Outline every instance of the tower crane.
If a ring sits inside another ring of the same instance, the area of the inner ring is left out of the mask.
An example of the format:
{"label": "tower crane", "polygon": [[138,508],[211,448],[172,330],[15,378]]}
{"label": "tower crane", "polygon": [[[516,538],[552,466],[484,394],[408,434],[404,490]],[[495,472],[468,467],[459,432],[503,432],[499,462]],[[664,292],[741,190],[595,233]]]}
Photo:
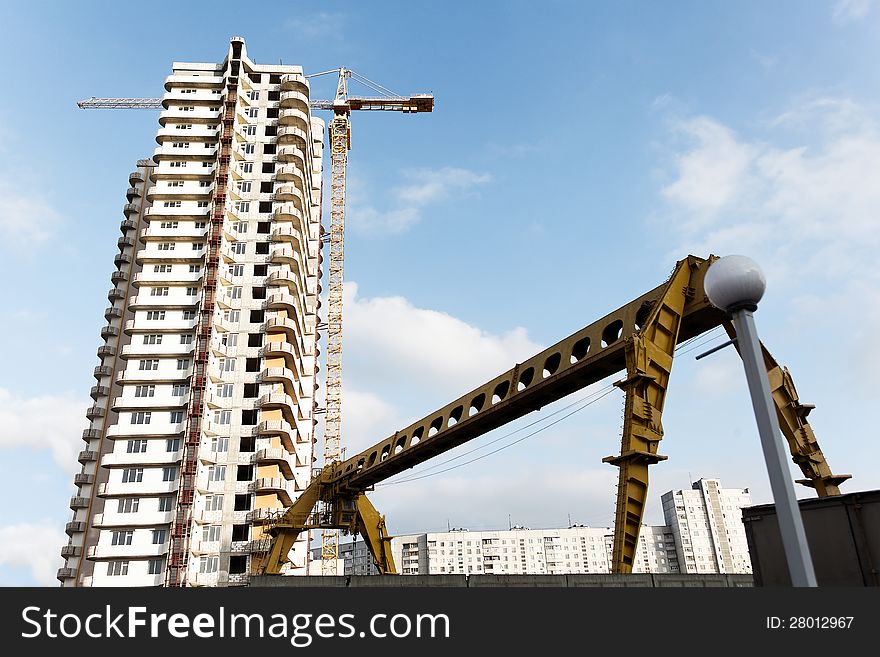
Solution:
{"label": "tower crane", "polygon": [[[632,572],[647,496],[649,466],[668,458],[657,453],[663,430],[661,421],[676,345],[722,325],[732,338],[736,332],[727,315],[710,304],[702,285],[707,269],[716,258],[689,256],[679,261],[666,282],[510,369],[345,461],[328,463],[292,505],[276,518],[268,533],[272,536],[270,548],[259,569],[263,574],[280,574],[287,554],[300,532],[309,529],[335,528],[362,534],[380,574],[396,573],[385,521],[364,494],[374,485],[624,369],[626,377],[613,384],[625,392],[624,418],[620,454],[602,460],[619,468],[612,556],[612,573]],[[763,358],[780,427],[794,462],[806,477],[797,482],[815,489],[820,497],[839,494],[839,485],[851,475],[833,475],[806,417],[814,406],[800,403],[791,375],[762,345]]]}
{"label": "tower crane", "polygon": [[[348,153],[351,147],[350,111],[398,111],[406,113],[433,112],[434,98],[432,94],[401,96],[349,69],[339,68],[305,76],[309,78],[338,73],[336,94],[334,100],[310,100],[311,110],[331,110],[334,114],[328,128],[331,157],[331,184],[328,270],[329,274],[327,328],[327,361],[325,418],[323,463],[325,468],[340,461],[343,454],[341,435],[342,371],[342,330],[346,173]],[[80,109],[163,109],[162,98],[104,98],[93,97],[76,102]],[[322,574],[335,574],[339,556],[339,529],[326,527],[322,532]],[[379,96],[350,96],[347,91],[350,78],[375,91]]]}

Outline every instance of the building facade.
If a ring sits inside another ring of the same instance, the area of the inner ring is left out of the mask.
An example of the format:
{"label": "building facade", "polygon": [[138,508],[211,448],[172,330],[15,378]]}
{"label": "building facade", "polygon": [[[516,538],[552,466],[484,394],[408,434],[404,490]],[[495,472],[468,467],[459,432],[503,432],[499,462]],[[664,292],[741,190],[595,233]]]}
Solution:
{"label": "building facade", "polygon": [[674,537],[682,573],[698,573],[743,574],[752,573],[752,568],[741,509],[752,504],[749,489],[722,489],[719,479],[701,479],[692,484],[692,490],[669,491],[661,497],[664,518]]}
{"label": "building facade", "polygon": [[[399,574],[570,574],[611,572],[613,527],[598,528],[575,525],[565,529],[539,529],[515,528],[504,531],[470,531],[461,529],[444,532],[394,536],[391,545],[393,558]],[[723,489],[718,479],[700,479],[688,490],[669,491],[661,497],[666,525],[641,527],[633,573],[751,574],[752,570],[741,509],[752,504],[748,489]],[[378,574],[364,542],[359,540],[340,546],[340,575],[365,575]],[[313,559],[321,559],[319,549],[313,551]]]}
{"label": "building facade", "polygon": [[[323,122],[309,114],[309,85],[300,67],[257,65],[248,58],[243,38],[233,37],[223,63],[175,63],[166,81],[155,152],[131,174],[109,299],[88,420],[67,530],[69,542],[61,551],[66,563],[57,573],[62,586],[203,586],[244,584],[269,545],[262,530],[267,519],[290,504],[308,484],[314,459],[314,418],[317,365],[317,319],[321,264],[321,201]],[[294,573],[307,571],[309,538],[305,533],[290,554]]]}

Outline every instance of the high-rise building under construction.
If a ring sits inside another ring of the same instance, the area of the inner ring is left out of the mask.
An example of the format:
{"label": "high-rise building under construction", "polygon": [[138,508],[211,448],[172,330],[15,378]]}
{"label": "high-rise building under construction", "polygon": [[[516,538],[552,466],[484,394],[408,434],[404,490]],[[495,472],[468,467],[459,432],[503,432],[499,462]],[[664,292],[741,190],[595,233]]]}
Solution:
{"label": "high-rise building under construction", "polygon": [[[70,542],[61,549],[66,564],[57,572],[63,586],[220,586],[246,583],[256,557],[269,546],[262,529],[274,512],[290,505],[309,482],[313,459],[317,347],[317,316],[321,262],[321,200],[323,121],[310,115],[309,86],[300,66],[258,65],[247,58],[244,40],[234,37],[223,63],[176,63],[166,80],[155,153],[131,174],[102,335],[86,431],[67,532]],[[305,532],[290,554],[292,570],[304,573],[309,560]]]}

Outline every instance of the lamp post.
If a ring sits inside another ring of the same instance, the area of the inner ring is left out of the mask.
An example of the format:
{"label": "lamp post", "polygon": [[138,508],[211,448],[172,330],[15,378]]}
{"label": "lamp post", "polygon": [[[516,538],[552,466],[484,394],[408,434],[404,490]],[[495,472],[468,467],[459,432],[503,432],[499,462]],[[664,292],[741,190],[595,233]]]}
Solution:
{"label": "lamp post", "polygon": [[783,545],[793,587],[816,587],[817,583],[793,484],[788,471],[787,460],[772,398],[753,315],[766,288],[766,280],[759,266],[746,256],[732,255],[718,259],[710,266],[704,279],[704,288],[710,302],[716,307],[729,313],[733,321],[756,419],[776,508]]}

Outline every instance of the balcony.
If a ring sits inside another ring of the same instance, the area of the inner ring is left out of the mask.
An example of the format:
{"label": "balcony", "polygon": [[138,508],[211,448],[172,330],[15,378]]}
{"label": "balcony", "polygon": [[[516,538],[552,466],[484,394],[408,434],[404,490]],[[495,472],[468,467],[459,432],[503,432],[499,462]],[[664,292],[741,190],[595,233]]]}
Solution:
{"label": "balcony", "polygon": [[297,419],[294,415],[294,410],[297,406],[292,398],[287,393],[271,393],[262,396],[257,400],[256,407],[266,410],[271,410],[280,409],[285,420],[290,424],[295,424]]}
{"label": "balcony", "polygon": [[308,95],[309,91],[309,84],[306,78],[302,74],[294,73],[291,73],[282,75],[281,82],[281,87],[282,91],[294,90],[304,94]]}
{"label": "balcony", "polygon": [[139,171],[135,171],[130,173],[129,180],[130,185],[134,186],[138,184],[142,184],[146,181],[143,173]]}
{"label": "balcony", "polygon": [[292,126],[280,126],[278,132],[280,142],[294,142],[278,147],[276,155],[276,159],[287,167],[284,172],[284,177],[279,176],[280,170],[276,170],[276,180],[291,180],[303,177],[307,160],[304,152],[307,148],[306,135],[304,131]]}
{"label": "balcony", "polygon": [[93,420],[98,417],[105,417],[106,411],[104,407],[95,405],[88,408],[86,412],[86,416],[89,420]]}
{"label": "balcony", "polygon": [[143,292],[141,294],[130,296],[128,304],[130,309],[134,311],[141,310],[161,310],[184,309],[194,309],[193,307],[198,305],[200,301],[200,295],[150,296]]}
{"label": "balcony", "polygon": [[177,492],[179,484],[175,481],[162,481],[122,482],[109,482],[98,484],[97,495],[101,497],[128,495],[159,495]]}
{"label": "balcony", "polygon": [[295,314],[296,317],[303,317],[315,314],[315,310],[305,305],[299,294],[295,296],[283,292],[269,295],[263,303],[263,309],[276,311],[283,310],[289,313]]}
{"label": "balcony", "polygon": [[276,465],[281,471],[287,479],[293,478],[293,473],[291,463],[292,455],[282,448],[265,448],[257,451],[252,458],[255,463],[263,465]]}
{"label": "balcony", "polygon": [[118,319],[122,317],[123,313],[122,309],[114,306],[111,306],[105,309],[104,314],[105,319],[109,322],[113,319]]}
{"label": "balcony", "polygon": [[133,370],[129,369],[118,372],[116,376],[116,383],[120,384],[127,383],[155,383],[182,382],[188,379],[191,374],[191,368],[180,370],[141,370],[137,369]]}
{"label": "balcony", "polygon": [[98,451],[88,450],[84,450],[78,453],[78,461],[84,465],[89,462],[93,462],[97,461],[98,455]]}
{"label": "balcony", "polygon": [[103,528],[124,526],[153,527],[157,525],[165,525],[171,523],[174,518],[175,512],[143,511],[141,510],[136,513],[118,513],[106,511],[94,516],[92,522],[92,526]]}
{"label": "balcony", "polygon": [[82,552],[82,545],[66,545],[61,548],[61,556],[64,558],[76,557],[81,556]]}
{"label": "balcony", "polygon": [[[190,331],[197,326],[199,320],[195,319],[170,318],[162,321],[161,326],[163,331]],[[131,335],[136,330],[147,332],[154,330],[145,320],[141,320],[136,324],[134,319],[125,321],[124,331],[127,335]]]}
{"label": "balcony", "polygon": [[281,383],[285,392],[293,398],[300,398],[304,396],[301,384],[293,371],[285,367],[271,367],[263,370],[256,378],[256,383]]}
{"label": "balcony", "polygon": [[298,265],[300,261],[299,253],[290,247],[284,246],[272,248],[270,253],[269,262],[273,264]]}
{"label": "balcony", "polygon": [[114,264],[118,267],[116,268],[121,268],[125,264],[131,264],[131,256],[127,254],[123,253],[117,253],[114,258]]}
{"label": "balcony", "polygon": [[275,287],[286,286],[289,290],[291,294],[298,296],[303,292],[304,283],[299,273],[285,267],[270,273],[266,280],[266,285]]}
{"label": "balcony", "polygon": [[275,508],[257,508],[247,514],[246,521],[256,523],[261,523],[278,520],[284,513],[285,509]]}
{"label": "balcony", "polygon": [[180,462],[183,453],[181,449],[169,452],[163,449],[159,450],[135,453],[130,453],[126,451],[105,453],[101,459],[101,465],[106,467],[125,466],[167,466]]}
{"label": "balcony", "polygon": [[135,229],[137,225],[137,221],[133,219],[125,219],[120,222],[120,230],[124,236],[129,230]]}
{"label": "balcony", "polygon": [[136,187],[132,186],[127,189],[126,194],[127,199],[130,203],[133,199],[141,196],[141,191]]}
{"label": "balcony", "polygon": [[128,558],[153,557],[159,556],[165,554],[168,550],[168,544],[161,544],[141,543],[129,545],[109,545],[99,544],[89,546],[87,553],[87,558],[91,560]]}
{"label": "balcony", "polygon": [[280,478],[259,478],[250,485],[251,490],[257,494],[276,494],[281,502],[286,506],[292,505],[294,497],[291,495],[292,491],[292,487],[286,479]]}
{"label": "balcony", "polygon": [[200,271],[196,272],[182,271],[183,267],[177,267],[178,271],[164,272],[139,272],[135,274],[132,280],[132,285],[138,287],[144,284],[184,284],[193,285],[200,282],[205,272]]}
{"label": "balcony", "polygon": [[83,508],[87,508],[89,505],[89,498],[85,497],[81,497],[75,496],[70,499],[69,506],[72,510]]}
{"label": "balcony", "polygon": [[217,586],[219,581],[219,572],[209,573],[196,572],[189,575],[188,580],[191,585],[196,587],[200,587],[204,586],[209,587]]}
{"label": "balcony", "polygon": [[140,208],[135,204],[131,203],[127,203],[123,208],[123,212],[125,215],[127,217],[133,214],[137,214]]}
{"label": "balcony", "polygon": [[286,422],[278,420],[272,420],[270,421],[264,421],[257,425],[254,430],[254,435],[263,436],[279,436],[284,448],[290,452],[294,451],[298,434],[295,428],[294,428]]}
{"label": "balcony", "polygon": [[86,531],[86,523],[82,521],[74,521],[68,522],[65,526],[65,531],[68,535],[72,535],[74,533],[80,533]]}
{"label": "balcony", "polygon": [[[158,356],[175,357],[179,357],[191,355],[195,348],[193,343],[184,344],[176,343],[160,344],[131,344],[123,346],[120,356],[124,359],[130,359],[134,357]],[[173,338],[178,336],[169,336]]]}
{"label": "balcony", "polygon": [[282,357],[287,363],[292,364],[296,363],[299,364],[304,356],[299,349],[297,343],[270,341],[260,351],[260,355],[265,358]]}
{"label": "balcony", "polygon": [[185,120],[194,123],[219,123],[222,112],[221,106],[223,100],[215,98],[215,103],[210,107],[205,107],[197,106],[193,111],[187,111],[182,108],[189,106],[182,102],[178,105],[172,106],[160,113],[159,118],[160,125],[164,126],[170,122],[178,122]]}
{"label": "balcony", "polygon": [[97,357],[102,358],[112,356],[116,353],[116,347],[109,345],[103,345],[97,349]]}
{"label": "balcony", "polygon": [[259,539],[250,541],[248,547],[248,551],[252,553],[261,553],[268,552],[271,547],[271,539],[265,538],[267,539]]}
{"label": "balcony", "polygon": [[308,89],[297,85],[287,89],[282,86],[282,90],[280,94],[280,106],[283,108],[295,107],[306,113],[310,110],[310,104],[308,94]]}
{"label": "balcony", "polygon": [[125,295],[124,291],[117,288],[112,288],[114,289],[109,290],[107,297],[110,302],[123,299]]}
{"label": "balcony", "polygon": [[[192,88],[213,88],[220,87],[224,82],[223,76],[191,75],[187,75],[173,74],[166,77],[164,85],[166,91],[171,91],[171,89],[177,86]],[[220,95],[214,95],[219,99]]]}
{"label": "balcony", "polygon": [[215,142],[219,136],[219,130],[207,124],[192,124],[183,122],[176,125],[186,125],[190,127],[182,129],[175,127],[176,126],[160,128],[156,135],[156,141],[160,144],[169,141],[210,142]]}
{"label": "balcony", "polygon": [[300,325],[294,320],[290,318],[269,318],[262,326],[262,330],[267,333],[270,332],[284,332],[288,342],[297,345],[299,353],[304,353],[304,346],[302,341]]}
{"label": "balcony", "polygon": [[169,410],[180,409],[188,404],[188,396],[173,396],[167,392],[166,393],[151,397],[118,396],[113,399],[111,406],[112,411],[144,409]]}
{"label": "balcony", "polygon": [[[292,164],[284,164],[277,166],[275,172],[276,180],[287,182],[288,181],[295,183],[298,182],[305,188],[305,168],[303,165],[305,162],[305,155],[300,151],[302,163]],[[287,146],[288,150],[295,147]]]}
{"label": "balcony", "polygon": [[76,577],[76,569],[67,567],[63,567],[58,569],[56,576],[56,579],[61,580],[72,579]]}
{"label": "balcony", "polygon": [[97,385],[91,387],[90,391],[90,395],[95,401],[99,397],[105,397],[109,395],[110,389],[106,386]]}
{"label": "balcony", "polygon": [[78,486],[89,485],[94,484],[94,475],[86,473],[77,473],[74,478],[74,484]]}
{"label": "balcony", "polygon": [[93,375],[97,380],[105,376],[111,376],[113,371],[112,368],[113,367],[101,365],[94,368]]}
{"label": "balcony", "polygon": [[106,340],[112,337],[117,337],[119,334],[119,328],[115,326],[110,325],[106,325],[101,328],[100,333],[101,337]]}
{"label": "balcony", "polygon": [[[161,219],[165,217],[193,217],[199,219],[206,217],[210,211],[210,207],[200,207],[195,203],[190,202],[177,207],[152,206],[146,210],[145,216],[152,218],[157,216]],[[180,235],[179,231],[175,231],[175,235]]]}
{"label": "balcony", "polygon": [[219,554],[221,550],[221,543],[219,540],[215,541],[208,541],[197,538],[191,542],[190,548],[193,553],[201,555],[206,554]]}

